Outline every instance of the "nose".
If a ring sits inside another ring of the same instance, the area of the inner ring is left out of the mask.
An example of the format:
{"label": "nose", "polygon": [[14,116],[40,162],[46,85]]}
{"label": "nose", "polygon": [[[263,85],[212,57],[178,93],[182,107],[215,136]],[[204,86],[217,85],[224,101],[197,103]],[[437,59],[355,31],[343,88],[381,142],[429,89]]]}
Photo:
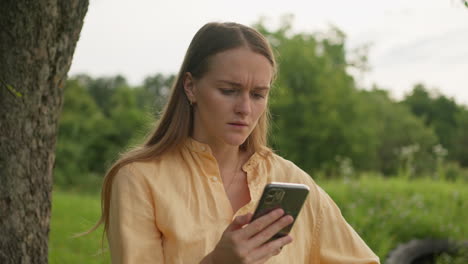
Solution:
{"label": "nose", "polygon": [[251,99],[248,93],[243,93],[236,99],[235,110],[236,114],[242,115],[245,116],[250,114],[251,112]]}

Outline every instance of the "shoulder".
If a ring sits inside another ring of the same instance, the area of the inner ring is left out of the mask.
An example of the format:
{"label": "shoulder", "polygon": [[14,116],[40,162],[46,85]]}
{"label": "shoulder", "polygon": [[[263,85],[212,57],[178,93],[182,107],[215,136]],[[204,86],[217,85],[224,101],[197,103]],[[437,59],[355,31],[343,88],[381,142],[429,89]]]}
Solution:
{"label": "shoulder", "polygon": [[154,178],[156,176],[160,174],[159,172],[166,167],[168,163],[173,163],[174,158],[170,155],[162,155],[162,156],[154,158],[150,160],[142,161],[134,161],[128,162],[120,166],[117,171],[114,177],[114,181],[141,181],[146,181],[150,178]]}
{"label": "shoulder", "polygon": [[[120,166],[113,178],[112,182],[122,182],[139,184],[143,184],[151,187],[152,188],[163,185],[165,186],[170,183],[175,182],[186,176],[190,169],[191,162],[179,151],[172,151],[150,159],[149,160],[128,162]],[[178,177],[171,177],[175,175]]]}
{"label": "shoulder", "polygon": [[148,173],[150,166],[140,162],[129,162],[131,163],[124,164],[120,166],[115,174],[112,178],[112,185],[113,189],[126,189],[131,187],[140,186],[146,182],[146,178],[149,173]]}

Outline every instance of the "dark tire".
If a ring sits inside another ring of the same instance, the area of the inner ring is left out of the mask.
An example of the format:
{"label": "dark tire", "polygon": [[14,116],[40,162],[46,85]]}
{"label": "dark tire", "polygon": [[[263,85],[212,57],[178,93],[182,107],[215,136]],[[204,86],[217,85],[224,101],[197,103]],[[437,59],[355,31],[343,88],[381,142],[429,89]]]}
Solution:
{"label": "dark tire", "polygon": [[388,257],[385,263],[388,264],[431,264],[435,263],[436,257],[443,253],[448,253],[446,254],[452,255],[456,254],[461,247],[466,248],[468,245],[466,242],[462,244],[447,240],[426,239],[424,240],[413,240],[407,243],[401,244],[389,253]]}

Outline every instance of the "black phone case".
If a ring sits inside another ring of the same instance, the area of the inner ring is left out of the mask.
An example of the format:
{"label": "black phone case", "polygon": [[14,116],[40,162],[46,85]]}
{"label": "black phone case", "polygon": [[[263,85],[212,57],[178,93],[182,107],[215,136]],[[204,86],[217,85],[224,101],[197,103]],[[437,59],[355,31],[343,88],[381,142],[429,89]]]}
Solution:
{"label": "black phone case", "polygon": [[274,182],[266,185],[256,210],[255,210],[252,221],[278,208],[282,208],[286,215],[290,215],[293,217],[294,221],[272,237],[269,241],[285,236],[289,233],[306,199],[309,192],[309,186],[302,184],[296,184],[286,183]]}

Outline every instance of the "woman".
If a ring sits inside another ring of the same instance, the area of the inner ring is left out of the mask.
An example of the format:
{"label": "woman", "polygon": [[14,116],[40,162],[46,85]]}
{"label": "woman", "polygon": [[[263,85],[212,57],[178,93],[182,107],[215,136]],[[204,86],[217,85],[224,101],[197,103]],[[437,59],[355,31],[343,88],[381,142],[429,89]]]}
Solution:
{"label": "woman", "polygon": [[[175,83],[167,106],[156,129],[142,146],[126,154],[112,166],[105,178],[102,195],[103,212],[100,223],[104,223],[109,243],[113,263],[377,263],[378,259],[343,218],[338,208],[326,193],[304,172],[292,163],[276,155],[267,147],[268,113],[267,102],[276,70],[275,61],[270,47],[264,37],[254,29],[235,23],[208,23],[198,31],[191,42]],[[272,181],[302,183],[310,187],[311,192],[289,235],[272,241],[267,240],[294,220],[279,209],[250,222],[252,213],[265,185]]]}

